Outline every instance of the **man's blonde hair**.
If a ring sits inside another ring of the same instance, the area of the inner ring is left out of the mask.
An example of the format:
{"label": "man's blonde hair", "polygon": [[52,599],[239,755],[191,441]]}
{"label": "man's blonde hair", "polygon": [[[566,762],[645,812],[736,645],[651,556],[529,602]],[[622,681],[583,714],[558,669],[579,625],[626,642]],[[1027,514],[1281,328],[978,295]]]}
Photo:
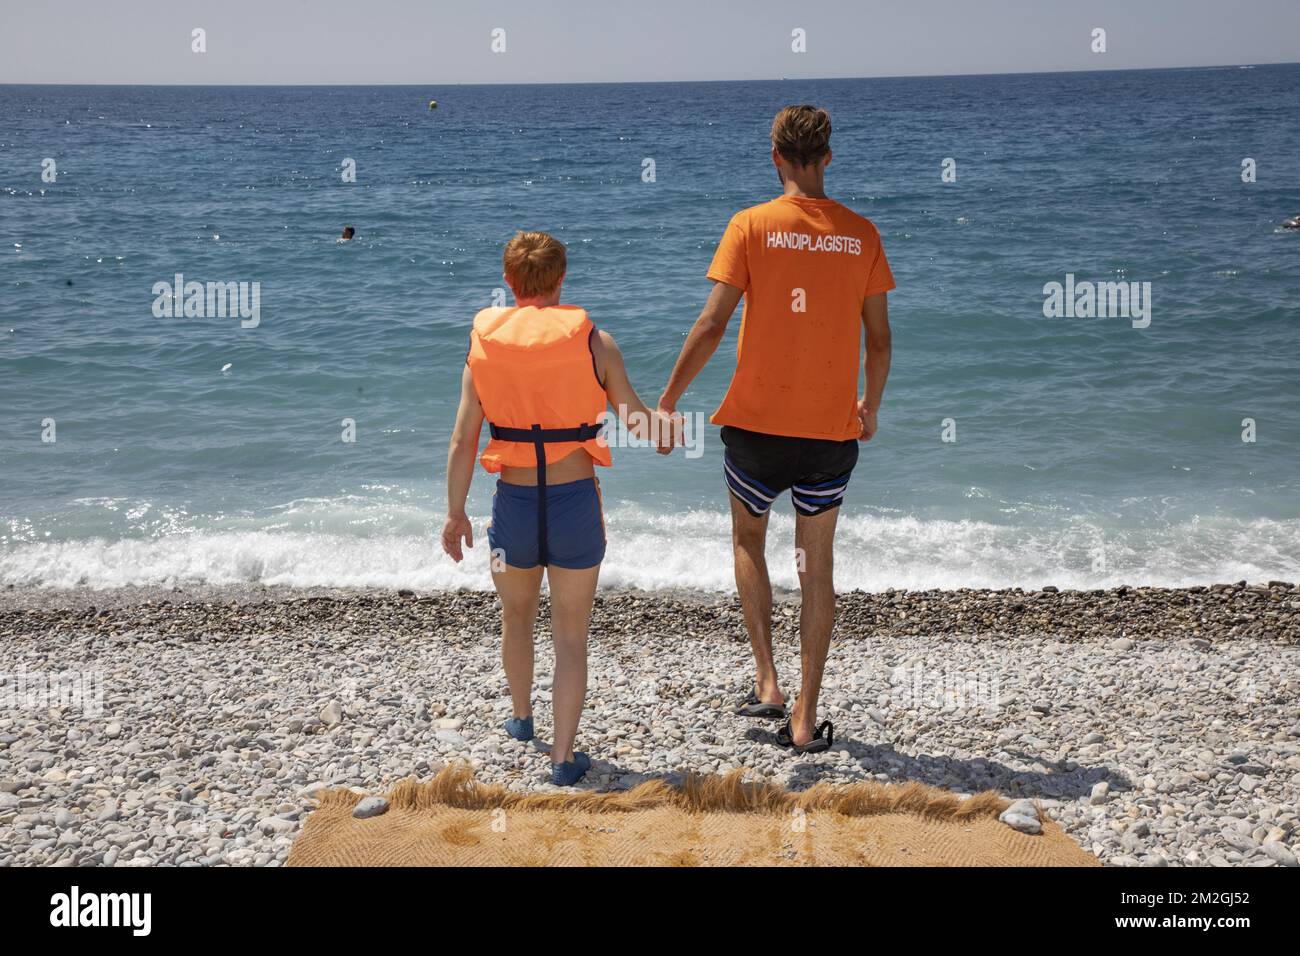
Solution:
{"label": "man's blonde hair", "polygon": [[787,162],[803,166],[819,162],[829,150],[829,143],[832,130],[830,117],[826,110],[810,105],[797,105],[784,108],[776,115],[771,128],[771,139],[773,146]]}
{"label": "man's blonde hair", "polygon": [[503,255],[503,269],[506,279],[517,298],[536,298],[554,292],[566,272],[567,259],[565,246],[551,235],[537,231],[520,231],[508,242]]}

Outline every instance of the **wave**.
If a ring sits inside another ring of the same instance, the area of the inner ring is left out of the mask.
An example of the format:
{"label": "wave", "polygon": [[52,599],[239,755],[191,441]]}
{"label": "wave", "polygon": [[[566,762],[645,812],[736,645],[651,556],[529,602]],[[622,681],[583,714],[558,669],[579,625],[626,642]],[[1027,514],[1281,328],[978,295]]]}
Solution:
{"label": "wave", "polygon": [[[1033,526],[872,515],[844,515],[837,535],[835,577],[839,590],[995,588],[1055,586],[1086,589],[1126,584],[1175,587],[1229,581],[1300,580],[1300,520],[1197,518],[1171,525],[1116,528],[1069,516]],[[398,534],[375,528],[340,530],[346,523],[308,531],[280,527],[233,530],[170,530],[146,537],[96,537],[58,541],[13,541],[0,550],[0,585],[108,588],[129,585],[183,586],[261,583],[269,586],[443,589],[490,589],[484,519],[475,519],[476,546],[459,566],[442,554],[432,521],[416,531],[409,517]],[[705,511],[668,515],[622,506],[607,515],[609,546],[601,577],[602,587],[689,588],[718,592],[733,588],[729,520],[725,513]],[[798,585],[791,516],[773,514],[769,532],[768,564],[774,586],[790,589]]]}

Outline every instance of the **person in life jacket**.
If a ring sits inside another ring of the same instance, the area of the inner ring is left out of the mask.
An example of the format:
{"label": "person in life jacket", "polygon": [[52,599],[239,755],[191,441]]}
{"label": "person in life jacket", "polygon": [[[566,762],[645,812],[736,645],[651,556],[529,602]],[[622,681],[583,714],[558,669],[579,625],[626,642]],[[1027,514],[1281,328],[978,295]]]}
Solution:
{"label": "person in life jacket", "polygon": [[611,466],[611,452],[601,431],[611,404],[630,432],[668,452],[676,437],[670,418],[647,408],[631,386],[620,352],[610,334],[597,329],[581,307],[559,304],[566,267],[566,247],[545,232],[520,232],[508,243],[503,258],[505,280],[514,294],[515,306],[482,309],[474,319],[447,465],[448,509],[442,536],[443,550],[457,562],[464,558],[462,546],[473,547],[473,530],[465,509],[484,420],[491,438],[478,460],[487,471],[498,475],[488,532],[492,578],[502,603],[502,657],[514,709],[505,729],[510,736],[526,742],[535,736],[531,699],[534,655],[533,638],[543,573],[549,582],[554,643],[552,781],[558,785],[573,785],[590,767],[589,756],[573,748],[585,696],[589,620],[606,541],[596,465]]}
{"label": "person in life jacket", "polygon": [[[723,477],[730,492],[736,581],[755,660],[754,688],[736,707],[738,716],[787,720],[776,741],[802,755],[827,750],[834,742],[831,721],[816,724],[817,704],[834,621],[833,544],[837,514],[859,456],[859,444],[873,438],[891,358],[887,294],[895,285],[875,224],[825,195],[824,174],[831,161],[829,114],[813,106],[799,105],[780,110],[771,127],[771,158],[784,188],[781,196],[733,215],[716,251],[707,275],[716,285],[686,340],[658,406],[668,414],[715,351],[742,296],[745,300],[733,379],[711,422],[722,426]],[[801,598],[801,683],[796,705],[787,713],[772,657],[771,630],[772,594],[765,558],[766,527],[773,502],[789,489],[794,509]]]}

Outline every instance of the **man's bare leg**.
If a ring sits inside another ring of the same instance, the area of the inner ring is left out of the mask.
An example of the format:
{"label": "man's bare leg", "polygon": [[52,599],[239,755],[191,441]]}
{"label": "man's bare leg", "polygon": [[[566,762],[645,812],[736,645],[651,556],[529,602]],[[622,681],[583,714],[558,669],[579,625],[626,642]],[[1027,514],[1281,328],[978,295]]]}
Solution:
{"label": "man's bare leg", "polygon": [[730,496],[732,518],[735,579],[756,666],[756,686],[759,699],[764,703],[785,704],[780,691],[772,653],[771,623],[772,615],[772,593],[765,557],[765,543],[768,520],[768,514],[754,518],[734,496]]}
{"label": "man's bare leg", "polygon": [[800,577],[802,599],[800,619],[801,665],[801,690],[791,713],[791,731],[795,744],[805,745],[811,740],[816,727],[817,705],[835,617],[836,599],[833,582],[833,542],[839,508],[835,508],[814,516],[796,515],[796,545],[802,557]]}

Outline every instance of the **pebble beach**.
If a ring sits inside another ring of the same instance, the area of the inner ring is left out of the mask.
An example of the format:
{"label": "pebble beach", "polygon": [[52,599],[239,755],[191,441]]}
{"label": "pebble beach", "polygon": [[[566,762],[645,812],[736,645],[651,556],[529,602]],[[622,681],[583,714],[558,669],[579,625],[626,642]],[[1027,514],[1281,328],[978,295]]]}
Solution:
{"label": "pebble beach", "polygon": [[[799,790],[819,781],[918,781],[967,794],[988,790],[1034,802],[1085,849],[1110,866],[1295,866],[1300,788],[1300,586],[1279,581],[1176,589],[941,591],[842,594],[819,715],[834,721],[836,744],[827,754],[798,758],[774,744],[775,723],[736,718],[731,709],[750,687],[753,664],[735,596],[708,592],[608,590],[598,596],[590,639],[589,694],[577,743],[595,762],[582,787],[616,791],[653,777],[744,770]],[[6,650],[0,695],[0,865],[280,865],[321,789],[340,786],[380,795],[404,777],[427,778],[449,762],[468,761],[481,782],[548,791],[550,648],[544,607],[537,641],[537,742],[514,742],[500,729],[511,708],[499,659],[496,597],[491,593],[298,590],[244,587],[0,590],[0,641]],[[775,607],[777,664],[788,699],[798,682],[797,595],[785,595]],[[79,698],[51,692],[49,675],[78,678]]]}

